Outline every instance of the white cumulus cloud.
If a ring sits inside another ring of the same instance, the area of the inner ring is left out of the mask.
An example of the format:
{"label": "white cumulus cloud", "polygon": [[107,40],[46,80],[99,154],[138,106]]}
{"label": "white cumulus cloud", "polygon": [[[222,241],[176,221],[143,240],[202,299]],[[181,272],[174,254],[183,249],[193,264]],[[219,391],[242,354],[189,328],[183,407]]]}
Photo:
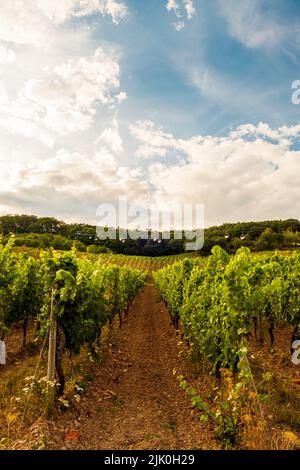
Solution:
{"label": "white cumulus cloud", "polygon": [[104,129],[104,130],[96,141],[95,140],[96,145],[106,145],[110,151],[117,155],[121,154],[123,151],[123,144],[122,139],[119,132],[119,124],[117,118],[114,118],[112,121],[111,126]]}
{"label": "white cumulus cloud", "polygon": [[52,35],[55,27],[60,25],[75,17],[81,17],[98,14],[105,16],[109,16],[112,20],[116,24],[125,19],[128,13],[127,7],[123,2],[116,0],[61,0],[57,1],[51,0],[10,0],[1,3],[0,32],[0,40],[23,45],[47,46],[47,43],[52,40]]}
{"label": "white cumulus cloud", "polygon": [[16,55],[15,51],[1,44],[0,45],[0,64],[9,64],[14,62],[16,57]]}
{"label": "white cumulus cloud", "polygon": [[3,160],[0,153],[0,178],[3,183],[0,190],[0,211],[5,212],[33,212],[37,214],[48,214],[68,220],[92,221],[96,219],[96,209],[102,202],[117,203],[119,196],[127,196],[129,201],[143,201],[148,191],[148,183],[137,177],[137,173],[133,171],[128,167],[119,165],[113,154],[104,148],[100,148],[96,151],[86,154],[75,152],[70,152],[62,148],[57,151],[55,155],[42,160],[37,158],[11,163]]}
{"label": "white cumulus cloud", "polygon": [[[159,207],[165,207],[171,204],[182,204],[187,203],[204,204],[207,225],[226,222],[279,218],[298,217],[300,208],[299,191],[300,154],[292,145],[300,140],[300,126],[283,126],[274,130],[264,123],[260,123],[256,126],[249,124],[238,127],[226,136],[218,137],[201,135],[186,139],[177,138],[148,122],[139,122],[131,129],[139,144],[137,153],[150,157],[156,156],[160,160],[149,165],[149,180],[153,188],[153,203]],[[177,161],[173,162],[167,158],[169,152],[178,153]]]}
{"label": "white cumulus cloud", "polygon": [[126,18],[128,11],[127,7],[123,2],[116,0],[60,0],[59,2],[55,2],[52,0],[34,0],[39,9],[50,19],[55,23],[62,23],[72,17],[82,17],[96,14],[100,14],[104,16],[110,16],[115,24]]}
{"label": "white cumulus cloud", "polygon": [[147,121],[138,121],[130,126],[131,133],[135,139],[141,143],[141,144],[136,153],[137,156],[143,158],[147,158],[158,155],[165,156],[168,150],[176,145],[176,140],[171,134],[164,132],[162,128],[156,128],[154,123],[149,120]]}
{"label": "white cumulus cloud", "polygon": [[166,9],[174,14],[177,19],[177,21],[173,23],[175,30],[179,31],[185,27],[185,20],[191,20],[196,14],[196,9],[194,5],[194,0],[168,0],[166,5]]}
{"label": "white cumulus cloud", "polygon": [[[73,132],[83,131],[89,128],[93,122],[97,111],[97,103],[108,106],[115,106],[121,101],[126,97],[125,93],[120,91],[120,70],[118,62],[99,47],[91,56],[78,59],[71,59],[57,66],[49,78],[32,78],[26,82],[15,100],[7,101],[6,106],[2,108],[2,113],[8,115],[10,119],[5,127],[16,122],[15,131],[24,129],[26,135],[31,128],[33,138],[34,129],[47,128],[59,135],[63,135]],[[5,117],[0,123],[5,124]]]}

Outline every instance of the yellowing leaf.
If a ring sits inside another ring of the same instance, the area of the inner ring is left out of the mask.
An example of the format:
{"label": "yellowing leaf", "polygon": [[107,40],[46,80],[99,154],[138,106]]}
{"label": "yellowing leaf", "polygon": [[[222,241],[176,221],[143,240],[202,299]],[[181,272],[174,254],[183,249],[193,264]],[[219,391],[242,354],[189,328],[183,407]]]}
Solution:
{"label": "yellowing leaf", "polygon": [[20,413],[16,412],[15,413],[11,413],[7,412],[5,415],[8,426],[10,426],[12,423],[13,422],[18,418]]}
{"label": "yellowing leaf", "polygon": [[293,433],[294,432],[289,431],[285,431],[284,430],[283,435],[285,438],[286,439],[290,441],[294,442],[298,440],[298,436]]}

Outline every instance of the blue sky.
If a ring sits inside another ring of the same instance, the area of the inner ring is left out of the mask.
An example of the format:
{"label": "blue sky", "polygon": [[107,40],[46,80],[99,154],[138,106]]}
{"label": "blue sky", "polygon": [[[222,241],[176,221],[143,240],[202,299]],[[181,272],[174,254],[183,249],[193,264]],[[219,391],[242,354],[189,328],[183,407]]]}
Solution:
{"label": "blue sky", "polygon": [[[286,37],[260,47],[247,47],[237,38],[230,35],[225,17],[218,8],[218,1],[204,0],[196,0],[197,14],[181,31],[177,32],[162,0],[143,2],[137,0],[130,0],[129,3],[131,14],[128,21],[117,28],[112,28],[107,23],[104,34],[105,38],[123,46],[124,50],[123,65],[123,84],[131,97],[121,110],[133,119],[152,116],[159,124],[171,131],[186,137],[196,133],[222,134],[234,126],[247,122],[267,121],[272,127],[284,124],[293,124],[299,117],[299,110],[291,102],[291,82],[298,77],[300,64],[299,47],[296,36]],[[288,29],[300,13],[300,4],[293,0],[283,1],[260,1],[259,16],[271,11],[272,22]],[[193,81],[192,75],[194,68],[201,75],[207,72],[213,76],[216,82],[208,85],[208,91],[201,90]],[[94,36],[103,40],[103,34],[97,31]],[[218,89],[218,83],[223,90]]]}
{"label": "blue sky", "polygon": [[0,179],[0,213],[29,213],[54,216],[65,220],[95,222],[97,206],[102,203],[116,204],[120,195],[144,207],[155,207],[164,210],[173,204],[205,204],[205,225],[231,221],[299,217],[299,164],[300,107],[291,102],[292,83],[300,78],[300,3],[294,0],[62,0],[58,3],[50,0],[11,0],[3,6],[0,21]]}

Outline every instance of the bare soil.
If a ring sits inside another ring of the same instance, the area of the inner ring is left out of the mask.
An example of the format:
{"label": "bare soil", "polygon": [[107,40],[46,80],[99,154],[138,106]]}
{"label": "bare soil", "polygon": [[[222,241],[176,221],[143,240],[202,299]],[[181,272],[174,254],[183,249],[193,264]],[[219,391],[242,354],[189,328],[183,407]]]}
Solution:
{"label": "bare soil", "polygon": [[202,425],[199,421],[199,417],[191,408],[189,399],[184,391],[180,389],[176,375],[172,371],[185,368],[180,352],[180,338],[170,324],[169,313],[160,300],[157,292],[152,284],[148,284],[135,300],[127,318],[120,329],[114,333],[112,342],[109,346],[102,363],[96,367],[95,378],[87,394],[83,396],[78,406],[77,412],[73,410],[63,413],[48,425],[51,448],[58,449],[209,449],[218,448],[209,425]]}

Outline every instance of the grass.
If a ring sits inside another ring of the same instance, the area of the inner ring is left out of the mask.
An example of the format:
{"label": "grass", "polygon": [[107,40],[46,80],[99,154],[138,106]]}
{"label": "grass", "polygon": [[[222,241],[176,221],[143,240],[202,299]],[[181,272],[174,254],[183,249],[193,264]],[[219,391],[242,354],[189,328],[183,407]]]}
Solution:
{"label": "grass", "polygon": [[176,429],[177,424],[176,422],[176,418],[174,417],[170,417],[170,418],[167,422],[161,423],[161,427],[165,430],[174,432]]}
{"label": "grass", "polygon": [[284,381],[275,376],[274,376],[268,386],[270,390],[262,390],[265,392],[269,392],[271,395],[270,403],[268,404],[271,414],[275,416],[278,423],[288,428],[292,427],[295,431],[300,432],[300,400],[299,391],[298,393],[293,389],[288,381]]}
{"label": "grass", "polygon": [[[1,445],[5,448],[11,444],[13,440],[17,439],[25,433],[30,425],[40,416],[41,408],[40,399],[33,393],[28,400],[28,395],[26,377],[33,376],[36,365],[36,357],[30,357],[23,359],[21,364],[15,366],[9,367],[2,373],[0,385],[0,449]],[[42,377],[45,372],[44,368],[41,368],[40,373]]]}
{"label": "grass", "polygon": [[265,370],[264,365],[256,360],[251,362],[252,371],[258,385],[258,392],[268,397],[265,405],[268,415],[272,417],[273,423],[276,424],[285,429],[292,429],[298,433],[300,430],[300,390],[293,386],[288,379],[284,379],[273,373],[271,380],[260,384],[260,377]]}
{"label": "grass", "polygon": [[120,411],[124,403],[122,399],[116,395],[115,394],[111,396],[112,408],[112,412],[113,416],[116,416]]}
{"label": "grass", "polygon": [[[42,343],[29,343],[25,349],[21,349],[22,339],[22,328],[14,330],[8,340],[11,344],[9,351],[10,362],[5,366],[0,366],[1,379],[0,384],[0,450],[10,449],[16,444],[22,448],[40,448],[43,444],[44,435],[41,430],[46,423],[45,414],[45,397],[43,393],[44,382],[37,382],[46,376],[47,362],[47,351],[44,351],[37,371],[36,380],[32,392],[28,395],[39,358]],[[57,414],[71,406],[76,406],[76,396],[86,392],[91,382],[95,379],[94,368],[89,359],[88,348],[83,346],[80,354],[71,358],[67,355],[64,356],[63,365],[66,377],[65,391],[60,404],[57,408]],[[33,325],[29,325],[28,340],[33,339],[35,329]],[[107,344],[107,334],[104,330],[102,345]],[[37,432],[31,427],[37,423],[39,423]],[[120,406],[118,399],[114,406]]]}

